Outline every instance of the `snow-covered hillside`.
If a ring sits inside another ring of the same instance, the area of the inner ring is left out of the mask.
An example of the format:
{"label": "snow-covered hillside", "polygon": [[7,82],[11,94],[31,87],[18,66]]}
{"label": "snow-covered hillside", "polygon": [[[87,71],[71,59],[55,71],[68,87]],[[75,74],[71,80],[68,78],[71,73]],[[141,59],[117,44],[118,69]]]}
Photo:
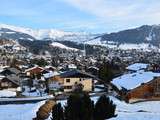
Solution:
{"label": "snow-covered hillside", "polygon": [[54,47],[56,47],[68,50],[78,51],[78,49],[69,47],[60,43],[56,42],[52,42],[51,45]]}
{"label": "snow-covered hillside", "polygon": [[102,41],[101,38],[98,38],[94,39],[85,43],[92,45],[97,45],[104,46],[108,48],[118,49],[125,50],[131,50],[133,49],[146,51],[150,51],[154,50],[159,51],[159,48],[158,47],[151,44],[147,43],[134,44],[128,43],[118,44],[117,42],[111,41]]}

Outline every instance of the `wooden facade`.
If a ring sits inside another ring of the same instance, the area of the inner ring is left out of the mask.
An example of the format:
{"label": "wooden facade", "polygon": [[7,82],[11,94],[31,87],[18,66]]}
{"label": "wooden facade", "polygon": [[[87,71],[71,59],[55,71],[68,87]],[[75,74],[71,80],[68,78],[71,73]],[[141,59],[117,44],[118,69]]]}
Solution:
{"label": "wooden facade", "polygon": [[38,67],[35,67],[31,68],[25,71],[27,75],[27,76],[38,75],[42,73],[43,69],[44,68]]}
{"label": "wooden facade", "polygon": [[151,100],[152,99],[159,99],[160,101],[160,77],[156,78],[154,78],[154,79],[146,83],[143,83],[139,86],[129,91],[126,96],[128,100],[141,99]]}
{"label": "wooden facade", "polygon": [[0,89],[17,89],[15,88],[19,87],[18,83],[16,83],[12,81],[7,78],[4,78],[0,80]]}

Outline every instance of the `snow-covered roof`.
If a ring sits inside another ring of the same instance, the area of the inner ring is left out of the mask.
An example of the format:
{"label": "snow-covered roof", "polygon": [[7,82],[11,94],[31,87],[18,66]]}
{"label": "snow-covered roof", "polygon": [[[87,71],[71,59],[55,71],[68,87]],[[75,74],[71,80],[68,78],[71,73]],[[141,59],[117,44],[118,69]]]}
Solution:
{"label": "snow-covered roof", "polygon": [[51,68],[56,69],[56,67],[50,66],[45,66],[45,69],[47,69]]}
{"label": "snow-covered roof", "polygon": [[74,64],[70,64],[69,63],[68,68],[73,69],[77,69],[77,66]]}
{"label": "snow-covered roof", "polygon": [[145,69],[147,68],[148,64],[142,63],[135,63],[130,65],[125,69],[136,71],[140,70]]}
{"label": "snow-covered roof", "polygon": [[143,83],[146,83],[152,80],[153,79],[155,78],[153,77],[159,77],[160,75],[160,73],[147,72],[141,71],[140,71],[130,74],[126,74],[121,76],[114,79],[113,79],[112,83],[114,84],[120,89],[123,87],[129,90],[137,87]]}
{"label": "snow-covered roof", "polygon": [[94,66],[90,66],[89,68],[88,66],[88,69],[92,68],[98,70],[99,70],[99,68]]}
{"label": "snow-covered roof", "polygon": [[43,74],[44,78],[50,78],[54,76],[59,75],[59,73],[55,71],[56,72],[49,71],[51,72]]}

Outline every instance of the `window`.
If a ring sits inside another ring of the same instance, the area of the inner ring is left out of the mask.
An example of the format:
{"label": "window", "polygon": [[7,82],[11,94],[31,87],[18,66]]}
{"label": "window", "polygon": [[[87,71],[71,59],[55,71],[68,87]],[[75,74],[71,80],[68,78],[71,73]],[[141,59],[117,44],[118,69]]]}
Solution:
{"label": "window", "polygon": [[8,87],[8,83],[6,82],[2,82],[1,85],[3,87]]}
{"label": "window", "polygon": [[64,89],[72,89],[72,86],[64,86]]}
{"label": "window", "polygon": [[70,79],[66,79],[66,82],[70,82]]}
{"label": "window", "polygon": [[160,92],[160,83],[158,83],[157,86],[157,92]]}

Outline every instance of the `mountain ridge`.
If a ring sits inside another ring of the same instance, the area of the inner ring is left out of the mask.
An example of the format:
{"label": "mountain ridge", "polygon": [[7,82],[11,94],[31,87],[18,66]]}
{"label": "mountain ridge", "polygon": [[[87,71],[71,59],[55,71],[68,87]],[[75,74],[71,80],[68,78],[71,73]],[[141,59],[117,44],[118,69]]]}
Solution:
{"label": "mountain ridge", "polygon": [[60,30],[54,29],[50,28],[52,29],[34,29],[23,27],[19,27],[11,25],[4,24],[0,24],[0,29],[9,29],[13,31],[19,32],[30,35],[31,36],[38,40],[43,40],[41,39],[49,38],[56,39],[58,36],[58,38],[69,35],[69,36],[74,35],[79,35],[83,33],[77,32],[68,32]]}

